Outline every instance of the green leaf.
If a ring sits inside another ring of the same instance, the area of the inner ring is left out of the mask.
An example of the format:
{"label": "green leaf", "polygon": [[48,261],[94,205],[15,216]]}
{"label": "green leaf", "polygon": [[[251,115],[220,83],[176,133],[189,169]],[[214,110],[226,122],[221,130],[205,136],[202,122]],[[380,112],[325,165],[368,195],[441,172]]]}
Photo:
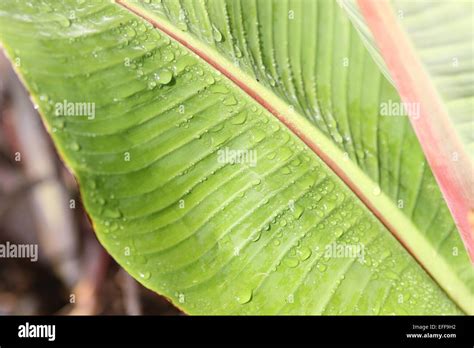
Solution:
{"label": "green leaf", "polygon": [[[392,314],[456,314],[473,312],[474,273],[450,215],[406,117],[380,117],[381,102],[399,102],[397,93],[382,75],[340,7],[328,1],[160,1],[113,3],[106,1],[62,1],[18,2],[10,0],[0,3],[0,39],[38,106],[61,156],[79,180],[83,200],[101,242],[113,257],[142,284],[170,298],[176,305],[191,314]],[[91,106],[88,113],[73,107]]]}

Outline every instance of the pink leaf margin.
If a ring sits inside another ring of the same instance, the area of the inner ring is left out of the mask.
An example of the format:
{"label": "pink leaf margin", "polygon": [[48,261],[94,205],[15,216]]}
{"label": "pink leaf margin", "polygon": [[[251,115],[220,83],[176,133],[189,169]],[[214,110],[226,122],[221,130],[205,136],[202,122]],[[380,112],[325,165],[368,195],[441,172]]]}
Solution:
{"label": "pink leaf margin", "polygon": [[449,118],[448,111],[425,69],[419,59],[407,35],[395,16],[394,10],[387,0],[358,0],[358,4],[379,48],[381,54],[394,81],[402,100],[406,103],[418,103],[420,115],[409,115],[410,120],[416,134],[457,226],[472,263],[474,264],[474,175],[472,160],[466,152]]}

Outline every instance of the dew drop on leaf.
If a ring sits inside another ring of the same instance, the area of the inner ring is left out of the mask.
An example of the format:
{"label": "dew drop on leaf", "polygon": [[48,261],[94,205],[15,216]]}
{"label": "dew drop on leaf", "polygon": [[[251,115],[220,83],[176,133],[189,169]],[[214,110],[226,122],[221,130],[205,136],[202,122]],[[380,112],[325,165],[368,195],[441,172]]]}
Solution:
{"label": "dew drop on leaf", "polygon": [[106,208],[104,211],[103,215],[108,218],[120,218],[122,215],[121,211],[119,209],[115,208]]}
{"label": "dew drop on leaf", "polygon": [[237,58],[241,58],[242,57],[242,53],[238,45],[235,45],[234,48],[235,55]]}
{"label": "dew drop on leaf", "polygon": [[64,129],[65,123],[66,122],[62,119],[57,119],[53,121],[54,128],[55,126],[56,128],[61,130]]}
{"label": "dew drop on leaf", "polygon": [[215,79],[210,75],[209,75],[205,78],[205,82],[210,85],[214,83],[215,81]]}
{"label": "dew drop on leaf", "polygon": [[298,205],[296,205],[294,211],[293,210],[293,215],[295,219],[298,219],[303,215],[304,209],[302,206]]}
{"label": "dew drop on leaf", "polygon": [[276,156],[276,152],[272,152],[268,154],[267,157],[267,158],[271,160],[275,158]]}
{"label": "dew drop on leaf", "polygon": [[237,103],[237,101],[235,97],[234,96],[230,96],[226,98],[225,98],[223,102],[224,105],[229,106],[236,105]]}
{"label": "dew drop on leaf", "polygon": [[379,186],[375,186],[377,187],[374,187],[373,192],[374,195],[376,196],[380,195],[381,191],[380,187]]}
{"label": "dew drop on leaf", "polygon": [[342,143],[343,141],[343,139],[341,135],[337,132],[333,132],[332,135],[334,139],[337,143]]}
{"label": "dew drop on leaf", "polygon": [[79,151],[81,149],[80,145],[76,142],[72,142],[70,146],[70,148],[74,151]]}
{"label": "dew drop on leaf", "polygon": [[263,140],[265,137],[265,132],[259,129],[256,129],[253,133],[253,137],[255,142],[259,142]]}
{"label": "dew drop on leaf", "polygon": [[147,280],[148,279],[151,277],[151,273],[148,271],[144,271],[146,272],[140,272],[139,274],[140,278]]}
{"label": "dew drop on leaf", "polygon": [[311,249],[310,249],[307,247],[302,247],[299,251],[299,256],[301,261],[307,260],[311,255],[312,253]]}
{"label": "dew drop on leaf", "polygon": [[71,21],[67,18],[64,16],[60,15],[59,14],[57,18],[59,23],[62,27],[66,27],[65,28],[70,26],[71,25]]}
{"label": "dew drop on leaf", "polygon": [[215,25],[212,25],[212,29],[213,37],[216,42],[220,42],[223,41],[223,37],[221,32],[219,31]]}
{"label": "dew drop on leaf", "polygon": [[253,296],[252,290],[250,289],[242,289],[237,293],[236,300],[241,304],[245,304],[251,301]]}
{"label": "dew drop on leaf", "polygon": [[221,84],[218,84],[213,86],[211,91],[215,93],[226,94],[230,91],[227,88]]}
{"label": "dew drop on leaf", "polygon": [[299,264],[299,260],[293,257],[292,257],[285,259],[285,264],[290,268],[296,268]]}
{"label": "dew drop on leaf", "polygon": [[168,62],[172,62],[175,57],[173,52],[171,51],[166,51],[163,55],[162,57],[164,61],[170,63]]}
{"label": "dew drop on leaf", "polygon": [[239,113],[231,119],[231,123],[234,125],[240,125],[244,123],[245,123],[246,119],[247,119],[247,115],[244,113]]}
{"label": "dew drop on leaf", "polygon": [[169,70],[165,69],[162,70],[155,74],[155,78],[158,83],[163,85],[167,84],[171,81],[173,76],[171,72]]}
{"label": "dew drop on leaf", "polygon": [[150,90],[154,89],[157,85],[155,81],[149,81],[148,84],[148,89]]}
{"label": "dew drop on leaf", "polygon": [[255,234],[251,239],[252,242],[256,242],[260,239],[261,235],[260,231],[259,233]]}

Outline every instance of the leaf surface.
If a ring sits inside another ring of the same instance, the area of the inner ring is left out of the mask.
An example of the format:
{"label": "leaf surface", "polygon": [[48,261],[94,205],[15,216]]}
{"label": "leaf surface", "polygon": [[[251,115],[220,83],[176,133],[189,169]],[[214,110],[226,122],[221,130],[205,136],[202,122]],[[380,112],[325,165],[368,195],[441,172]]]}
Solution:
{"label": "leaf surface", "polygon": [[[119,5],[106,1],[18,2],[10,0],[0,4],[0,39],[29,89],[64,160],[79,180],[83,199],[101,243],[124,268],[146,286],[166,296],[188,313],[319,314],[388,314],[457,313],[473,311],[474,272],[407,118],[380,117],[379,104],[399,98],[390,83],[385,79],[341,9],[327,1],[198,1],[124,2]],[[96,117],[56,115],[58,104],[94,102]],[[230,163],[236,150],[248,157],[243,163]]]}

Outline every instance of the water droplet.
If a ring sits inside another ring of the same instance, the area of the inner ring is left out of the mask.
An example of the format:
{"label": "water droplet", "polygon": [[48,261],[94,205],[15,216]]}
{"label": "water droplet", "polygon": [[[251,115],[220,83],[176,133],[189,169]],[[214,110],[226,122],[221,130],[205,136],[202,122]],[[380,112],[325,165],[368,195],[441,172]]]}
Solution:
{"label": "water droplet", "polygon": [[121,211],[119,209],[115,208],[106,208],[103,213],[103,216],[109,218],[120,218],[122,215]]}
{"label": "water droplet", "polygon": [[214,85],[211,90],[214,93],[227,94],[229,91],[225,86],[221,84],[216,84],[218,85]]}
{"label": "water droplet", "polygon": [[133,258],[135,262],[140,263],[138,264],[143,264],[147,263],[147,258],[145,256],[141,255],[135,255]]}
{"label": "water droplet", "polygon": [[69,27],[71,25],[71,21],[67,18],[65,16],[59,15],[58,14],[57,19],[59,23],[62,27]]}
{"label": "water droplet", "polygon": [[165,69],[164,69],[155,74],[155,78],[158,83],[163,85],[167,84],[171,81],[173,76],[171,72],[169,70]]}
{"label": "water droplet", "polygon": [[148,89],[150,90],[154,89],[157,85],[155,81],[149,81],[148,84]]}
{"label": "water droplet", "polygon": [[290,258],[286,258],[284,262],[289,268],[294,268],[298,266],[299,264],[299,260],[295,258],[291,257]]}
{"label": "water droplet", "polygon": [[332,135],[334,139],[337,143],[342,143],[343,141],[343,139],[341,135],[337,132],[332,132]]}
{"label": "water droplet", "polygon": [[59,119],[55,119],[53,123],[54,127],[56,127],[58,129],[63,129],[65,127],[65,123],[64,119],[60,118]]}
{"label": "water droplet", "polygon": [[125,36],[130,39],[131,38],[135,37],[136,35],[136,30],[129,26],[128,25],[125,29]]}
{"label": "water droplet", "polygon": [[281,148],[278,154],[280,159],[283,161],[285,161],[289,159],[292,155],[293,154],[291,150],[292,149],[286,148],[288,147],[284,147],[282,148]]}
{"label": "water droplet", "polygon": [[224,128],[224,123],[220,123],[210,129],[209,132],[214,132],[212,133],[218,132]]}
{"label": "water droplet", "polygon": [[327,266],[321,263],[320,264],[319,262],[317,267],[320,272],[324,272],[327,268]]}
{"label": "water droplet", "polygon": [[[177,60],[176,62],[173,66],[173,68],[172,68],[175,74],[176,75],[180,73],[184,70],[189,66],[194,63],[194,59],[190,56],[184,56]],[[172,57],[170,61],[174,60],[173,59],[173,57]],[[165,58],[163,59],[169,59],[169,57]]]}
{"label": "water droplet", "polygon": [[234,47],[235,55],[237,58],[241,58],[242,57],[242,53],[238,45],[235,45]]}
{"label": "water droplet", "polygon": [[391,280],[397,280],[399,279],[399,275],[395,272],[391,270],[388,270],[388,271],[383,274],[387,277],[385,278],[387,278]]}
{"label": "water droplet", "polygon": [[266,135],[264,131],[260,129],[255,129],[253,133],[253,138],[255,142],[259,142],[263,140],[264,139]]}
{"label": "water droplet", "polygon": [[72,142],[70,146],[70,148],[74,151],[78,151],[82,148],[81,147],[77,142]]}
{"label": "water droplet", "polygon": [[188,27],[186,23],[184,22],[179,22],[177,25],[178,29],[180,29],[182,31],[187,31],[188,29]]}
{"label": "water droplet", "polygon": [[302,261],[306,260],[311,256],[312,252],[308,247],[303,247],[299,250],[298,254],[299,253],[300,260]]}
{"label": "water droplet", "polygon": [[256,242],[260,239],[261,235],[261,233],[258,233],[254,235],[251,239],[252,242]]}
{"label": "water droplet", "polygon": [[237,101],[235,97],[231,95],[231,96],[228,97],[224,99],[223,104],[224,105],[229,106],[236,105],[237,103]]}
{"label": "water droplet", "polygon": [[364,159],[365,157],[365,153],[364,151],[360,149],[356,149],[356,154],[359,159]]}
{"label": "water droplet", "polygon": [[380,187],[379,186],[375,186],[377,187],[374,187],[373,192],[373,194],[377,196],[380,195],[381,191]]}
{"label": "water droplet", "polygon": [[267,157],[267,158],[271,160],[275,158],[276,156],[276,152],[272,152],[268,154]]}
{"label": "water droplet", "polygon": [[223,40],[223,36],[222,34],[215,25],[212,25],[212,29],[213,37],[216,42],[222,42]]}
{"label": "water droplet", "polygon": [[276,82],[273,77],[269,74],[267,74],[267,79],[271,86],[274,87],[276,84]]}
{"label": "water droplet", "polygon": [[241,289],[237,294],[236,298],[238,302],[238,303],[243,304],[250,302],[253,296],[253,291],[250,289]]}
{"label": "water droplet", "polygon": [[304,211],[304,208],[302,206],[298,205],[296,205],[294,211],[293,210],[293,215],[295,219],[299,219],[302,215]]}
{"label": "water droplet", "polygon": [[139,274],[140,278],[147,280],[148,279],[151,277],[151,273],[148,271],[144,271],[146,272],[140,272]]}
{"label": "water droplet", "polygon": [[204,71],[203,70],[200,66],[196,66],[194,70],[196,74],[196,75],[201,76],[205,75],[204,74]]}
{"label": "water droplet", "polygon": [[172,62],[175,57],[173,52],[171,51],[167,51],[165,52],[164,52],[162,57],[163,61],[167,62],[169,62],[167,63]]}
{"label": "water droplet", "polygon": [[298,158],[294,158],[296,159],[293,159],[290,163],[292,166],[297,167],[301,164],[301,160]]}
{"label": "water droplet", "polygon": [[110,227],[110,231],[114,232],[115,231],[119,228],[119,225],[118,224],[114,222],[115,223],[112,223]]}
{"label": "water droplet", "polygon": [[215,81],[216,80],[212,77],[214,76],[209,75],[205,78],[205,82],[210,85],[214,83]]}

